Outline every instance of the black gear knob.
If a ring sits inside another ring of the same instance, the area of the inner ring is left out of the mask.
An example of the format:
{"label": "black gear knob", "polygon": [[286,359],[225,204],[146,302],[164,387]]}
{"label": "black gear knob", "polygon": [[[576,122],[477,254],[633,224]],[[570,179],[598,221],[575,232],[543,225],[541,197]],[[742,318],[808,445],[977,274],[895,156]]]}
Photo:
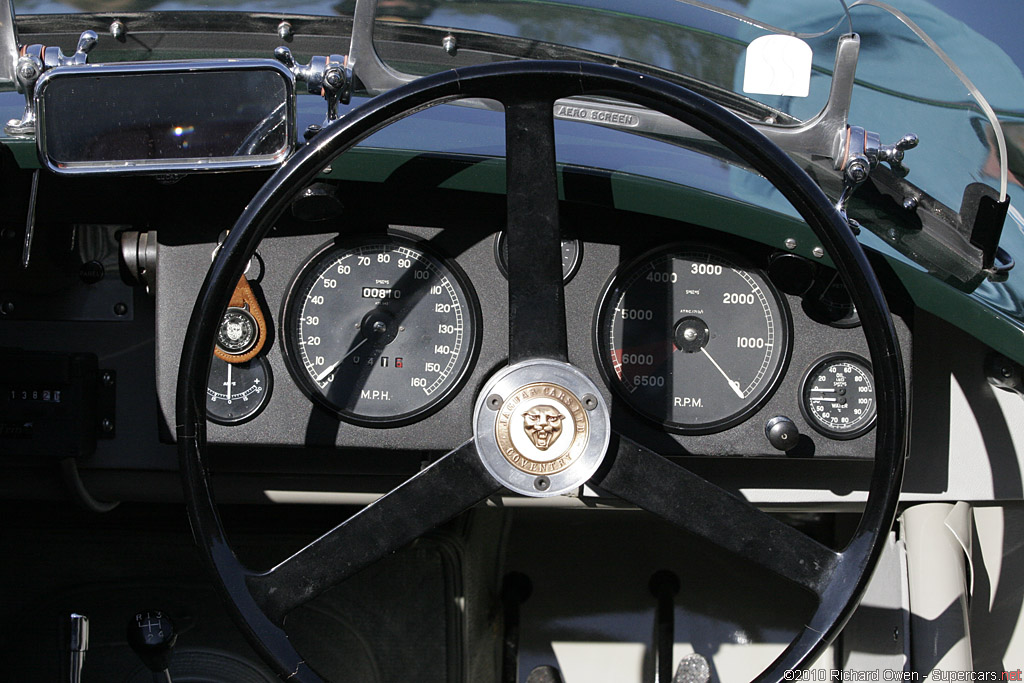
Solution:
{"label": "black gear knob", "polygon": [[174,624],[166,612],[155,610],[144,610],[134,615],[126,626],[126,640],[148,669],[157,673],[166,671],[169,667],[171,652],[176,642],[177,634],[174,629]]}

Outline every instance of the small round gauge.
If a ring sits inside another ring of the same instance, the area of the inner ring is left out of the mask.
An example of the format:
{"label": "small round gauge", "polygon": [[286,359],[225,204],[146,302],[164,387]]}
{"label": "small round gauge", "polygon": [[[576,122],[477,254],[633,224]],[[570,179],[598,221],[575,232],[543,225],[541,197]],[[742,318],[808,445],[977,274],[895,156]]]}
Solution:
{"label": "small round gauge", "polygon": [[644,255],[621,270],[610,283],[598,312],[597,343],[600,365],[606,379],[631,408],[647,418],[679,433],[710,433],[730,427],[756,411],[772,393],[788,361],[790,325],[787,305],[762,272],[702,247],[677,246]]}
{"label": "small round gauge", "polygon": [[455,264],[436,256],[421,244],[399,235],[383,235],[349,242],[330,243],[313,256],[294,281],[287,297],[284,312],[284,348],[289,368],[301,388],[313,400],[342,419],[358,424],[395,426],[408,423],[439,407],[450,397],[466,375],[475,353],[478,331],[478,306],[467,280]]}
{"label": "small round gauge", "polygon": [[272,384],[270,368],[265,358],[260,357],[243,363],[228,363],[214,356],[212,362],[206,390],[206,400],[207,416],[210,421],[225,425],[238,424],[253,418],[263,409],[269,397]]}
{"label": "small round gauge", "polygon": [[833,439],[844,440],[861,436],[874,426],[877,410],[871,366],[866,360],[854,354],[839,353],[827,356],[819,360],[806,375],[802,384],[801,409],[805,418],[815,430]]}
{"label": "small round gauge", "polygon": [[[582,245],[579,240],[563,237],[561,241],[561,256],[563,283],[568,283],[578,270],[582,257]],[[505,231],[500,231],[495,238],[495,257],[502,275],[507,278],[507,244],[505,238]]]}

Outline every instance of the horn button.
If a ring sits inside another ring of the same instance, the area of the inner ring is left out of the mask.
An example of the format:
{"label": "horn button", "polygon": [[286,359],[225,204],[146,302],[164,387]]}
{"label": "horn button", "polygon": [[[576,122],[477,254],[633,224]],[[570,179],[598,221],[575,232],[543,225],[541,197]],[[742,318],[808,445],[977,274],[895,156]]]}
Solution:
{"label": "horn button", "polygon": [[592,476],[604,458],[610,438],[610,421],[606,402],[592,380],[570,364],[538,358],[501,369],[487,382],[476,404],[474,427],[475,442],[482,462],[496,480],[510,490],[527,496],[542,497],[558,495],[580,487]]}

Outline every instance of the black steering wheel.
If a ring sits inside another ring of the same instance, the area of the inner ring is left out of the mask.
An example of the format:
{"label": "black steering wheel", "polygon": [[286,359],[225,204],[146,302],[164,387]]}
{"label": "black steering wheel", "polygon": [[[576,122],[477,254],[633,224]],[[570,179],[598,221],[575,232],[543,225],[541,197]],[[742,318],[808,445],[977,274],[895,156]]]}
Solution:
{"label": "black steering wheel", "polygon": [[[297,194],[339,154],[390,122],[437,103],[465,97],[493,99],[505,106],[509,310],[509,367],[497,373],[507,378],[524,369],[533,382],[550,380],[567,387],[581,373],[568,364],[560,253],[553,114],[556,99],[573,96],[610,96],[640,104],[675,118],[714,138],[771,181],[809,224],[841,274],[862,320],[876,381],[878,408],[875,461],[867,499],[856,533],[841,552],[834,551],[640,445],[623,438],[609,440],[607,433],[592,438],[600,452],[583,467],[582,479],[807,590],[816,597],[816,608],[794,640],[757,680],[782,681],[790,671],[808,667],[850,617],[878,559],[898,502],[904,461],[906,396],[896,334],[880,285],[851,230],[816,184],[780,149],[746,123],[717,104],[682,87],[620,68],[585,63],[526,61],[473,67],[429,76],[375,98],[328,127],[282,165],[255,196],[228,235],[200,290],[188,327],[179,370],[176,411],[181,474],[190,522],[203,559],[215,575],[240,630],[277,674],[290,681],[321,681],[292,645],[282,627],[286,615],[321,592],[501,490],[518,487],[495,475],[480,433],[268,572],[255,572],[240,564],[225,536],[206,472],[205,387],[216,330],[235,284],[261,239]],[[494,395],[479,397],[474,423],[489,419],[485,414]],[[596,425],[609,414],[597,391],[598,410],[591,422]],[[594,402],[584,388],[573,390],[582,402]]]}

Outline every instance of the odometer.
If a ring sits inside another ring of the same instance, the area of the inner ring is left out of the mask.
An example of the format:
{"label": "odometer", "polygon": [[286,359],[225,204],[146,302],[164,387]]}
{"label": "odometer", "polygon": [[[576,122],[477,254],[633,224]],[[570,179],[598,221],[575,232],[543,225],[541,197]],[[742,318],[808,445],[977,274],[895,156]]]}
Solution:
{"label": "odometer", "polygon": [[316,402],[343,419],[359,424],[398,425],[423,417],[451,396],[470,366],[476,345],[478,310],[468,283],[455,264],[434,255],[417,243],[403,237],[391,235],[348,243],[330,244],[312,257],[291,286],[284,313],[285,350],[290,370],[301,388]]}
{"label": "odometer", "polygon": [[786,304],[762,272],[702,248],[676,247],[647,254],[623,268],[610,284],[598,312],[597,345],[602,370],[611,387],[638,413],[672,430],[684,433],[708,433],[731,427],[755,411],[770,396],[787,362],[790,326]]}

